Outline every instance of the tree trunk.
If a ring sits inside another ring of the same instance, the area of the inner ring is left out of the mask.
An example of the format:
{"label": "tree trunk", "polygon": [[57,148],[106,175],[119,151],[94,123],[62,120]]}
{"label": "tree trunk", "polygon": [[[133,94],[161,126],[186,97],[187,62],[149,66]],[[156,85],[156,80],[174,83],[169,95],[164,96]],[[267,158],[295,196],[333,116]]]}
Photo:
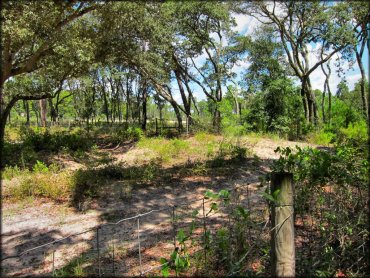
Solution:
{"label": "tree trunk", "polygon": [[326,123],[325,110],[325,103],[326,87],[326,82],[325,80],[324,86],[324,90],[322,94],[322,102],[321,106],[322,112],[323,123]]}
{"label": "tree trunk", "polygon": [[29,126],[30,124],[30,115],[29,102],[26,100],[23,101],[23,102],[26,115],[26,126]]}
{"label": "tree trunk", "polygon": [[46,109],[47,111],[47,106],[46,99],[42,99],[40,100],[39,101],[40,109],[41,121],[41,125],[42,127],[46,127],[47,123],[47,119],[46,117],[47,113]]}
{"label": "tree trunk", "polygon": [[184,107],[185,113],[187,118],[190,118],[191,116],[191,99],[189,94],[189,97],[186,96],[184,88],[182,84],[181,75],[178,69],[174,71],[175,74],[179,89],[182,100]]}
{"label": "tree trunk", "polygon": [[221,114],[219,110],[218,109],[217,105],[216,103],[216,107],[214,111],[213,120],[213,126],[216,132],[216,133],[220,133],[221,129]]}
{"label": "tree trunk", "polygon": [[[0,157],[3,158],[3,152],[5,140],[5,129],[7,120],[10,115],[10,112],[13,106],[14,106],[18,99],[16,98],[14,98],[10,100],[10,102],[6,105],[3,103],[2,107],[1,105],[0,116]],[[0,172],[5,166],[3,162],[3,159],[0,159]],[[2,91],[1,90],[0,95],[2,94]],[[1,89],[2,90],[2,86]]]}
{"label": "tree trunk", "polygon": [[302,79],[302,87],[303,93],[301,90],[301,95],[305,95],[305,98],[306,102],[304,102],[305,117],[306,117],[307,122],[316,125],[318,124],[318,122],[317,107],[315,97],[311,86],[309,77],[306,77]]}
{"label": "tree trunk", "polygon": [[0,116],[0,158],[1,156],[0,163],[0,172],[5,166],[3,162],[3,154],[5,139],[5,129],[7,117],[7,115],[6,114],[4,119],[4,116]]}
{"label": "tree trunk", "polygon": [[57,117],[58,115],[54,105],[53,106],[53,102],[51,98],[49,98],[48,101],[49,101],[50,111],[51,121],[55,123],[57,121]]}
{"label": "tree trunk", "polygon": [[144,86],[142,89],[142,125],[141,125],[143,130],[146,130],[147,116],[147,103],[148,93],[148,89],[145,83]]}
{"label": "tree trunk", "polygon": [[174,102],[170,102],[170,103],[172,106],[174,110],[178,123],[178,127],[179,131],[182,131],[183,129],[182,119],[180,109],[178,107],[177,103],[173,101]]}
{"label": "tree trunk", "polygon": [[308,106],[308,102],[306,92],[305,94],[305,90],[302,86],[301,91],[302,103],[303,105],[305,118],[307,123],[309,123],[309,119]]}
{"label": "tree trunk", "polygon": [[105,90],[103,88],[103,94],[104,108],[104,112],[106,116],[106,122],[109,123],[109,109],[107,97]]}
{"label": "tree trunk", "polygon": [[39,117],[40,119],[39,115],[39,112],[37,110],[37,103],[34,101],[32,101],[32,110],[34,111],[36,118],[36,125],[39,126]]}
{"label": "tree trunk", "polygon": [[368,114],[367,99],[365,91],[365,84],[366,76],[362,61],[361,62],[361,57],[359,53],[356,51],[355,50],[357,62],[359,66],[361,75],[360,86],[363,113],[366,119],[368,119]]}

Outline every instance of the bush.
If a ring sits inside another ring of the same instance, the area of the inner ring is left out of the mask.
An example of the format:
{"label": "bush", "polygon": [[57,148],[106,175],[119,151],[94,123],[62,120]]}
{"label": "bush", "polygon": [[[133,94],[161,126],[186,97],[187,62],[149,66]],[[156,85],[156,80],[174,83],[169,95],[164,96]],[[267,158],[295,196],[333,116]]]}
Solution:
{"label": "bush", "polygon": [[[351,276],[355,274],[361,276],[365,273],[365,262],[353,264],[353,259],[365,255],[359,253],[359,246],[364,246],[366,238],[366,196],[363,192],[366,192],[368,179],[368,166],[366,157],[360,149],[348,146],[336,146],[331,152],[309,148],[297,148],[295,152],[289,148],[277,149],[281,156],[273,165],[273,170],[277,172],[286,171],[294,173],[295,183],[295,201],[294,210],[301,220],[305,217],[310,217],[312,222],[310,229],[319,231],[314,241],[310,243],[310,249],[314,255],[308,262],[306,255],[297,256],[297,262],[300,266],[298,276],[316,276],[325,272],[325,276],[333,276],[338,269],[345,270]],[[311,268],[314,261],[315,268]]]}
{"label": "bush", "polygon": [[348,128],[340,128],[339,132],[338,133],[338,141],[343,144],[343,143],[347,143],[357,147],[364,147],[366,143],[367,137],[367,129],[366,122],[364,121],[360,121],[358,122],[349,124]]}
{"label": "bush", "polygon": [[194,137],[199,143],[207,143],[216,141],[217,139],[216,135],[204,132],[197,132]]}
{"label": "bush", "polygon": [[29,171],[27,170],[23,170],[23,171],[16,165],[14,166],[6,166],[3,171],[2,174],[2,178],[5,180],[9,180],[13,179],[13,178],[18,176],[23,175]]}
{"label": "bush", "polygon": [[321,130],[321,131],[313,133],[312,132],[309,136],[308,134],[308,140],[309,142],[314,144],[327,146],[334,142],[336,136],[334,133]]}
{"label": "bush", "polygon": [[[36,162],[37,156],[36,152],[35,151],[32,147],[26,146],[20,143],[11,143],[5,142],[3,150],[3,155],[2,159],[4,164],[10,167],[11,166],[17,166],[22,168],[26,168],[28,165],[32,165]],[[18,154],[19,155],[14,155],[14,154]]]}
{"label": "bush", "polygon": [[65,199],[69,197],[71,192],[71,186],[72,184],[69,172],[65,171],[58,174],[46,172],[26,173],[28,174],[23,175],[21,180],[17,183],[10,187],[5,195],[17,199],[22,199],[29,196],[38,197],[44,197],[49,198],[53,200],[61,200]]}
{"label": "bush", "polygon": [[162,137],[157,137],[155,138],[143,138],[138,142],[137,146],[140,148],[146,148],[156,152],[156,153],[162,161],[167,162],[172,158],[179,158],[181,154],[188,152],[190,148],[189,142],[182,139],[176,139],[178,138],[168,140]]}
{"label": "bush", "polygon": [[47,173],[49,170],[49,168],[42,162],[38,160],[37,160],[36,164],[33,167],[33,171],[39,173]]}
{"label": "bush", "polygon": [[36,151],[46,150],[52,152],[59,152],[62,148],[71,151],[75,151],[79,150],[86,151],[92,147],[93,143],[92,139],[85,132],[81,130],[73,131],[69,133],[66,131],[57,131],[53,133],[50,132],[41,128],[39,129],[24,128],[22,131],[21,136],[23,143],[23,145],[31,148]]}

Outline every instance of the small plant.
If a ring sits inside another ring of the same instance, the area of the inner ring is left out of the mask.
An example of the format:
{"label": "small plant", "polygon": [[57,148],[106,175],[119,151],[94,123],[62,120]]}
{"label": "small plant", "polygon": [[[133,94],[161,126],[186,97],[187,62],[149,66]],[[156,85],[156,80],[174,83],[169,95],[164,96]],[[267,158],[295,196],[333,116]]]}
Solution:
{"label": "small plant", "polygon": [[46,173],[50,170],[49,169],[42,161],[37,160],[35,165],[33,167],[33,171],[37,173]]}
{"label": "small plant", "polygon": [[29,170],[21,170],[17,165],[13,167],[11,166],[6,166],[3,171],[2,174],[2,178],[5,180],[10,180],[15,177],[26,174],[26,172]]}

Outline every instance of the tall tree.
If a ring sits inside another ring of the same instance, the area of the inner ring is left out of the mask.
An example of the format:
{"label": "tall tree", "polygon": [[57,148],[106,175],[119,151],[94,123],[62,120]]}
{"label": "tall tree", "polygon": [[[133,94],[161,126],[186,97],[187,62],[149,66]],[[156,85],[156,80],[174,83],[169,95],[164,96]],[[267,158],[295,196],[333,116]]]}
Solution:
{"label": "tall tree", "polygon": [[362,110],[367,120],[369,120],[368,107],[368,103],[366,94],[365,89],[366,76],[364,67],[362,59],[364,52],[367,39],[366,23],[370,21],[370,6],[365,7],[362,2],[352,1],[354,2],[348,2],[349,7],[351,10],[353,15],[352,18],[352,24],[354,27],[354,31],[356,35],[356,39],[354,43],[353,47],[355,54],[357,63],[359,67],[361,75],[361,80],[360,84],[362,104]]}
{"label": "tall tree", "polygon": [[69,64],[88,59],[87,55],[92,47],[91,41],[86,40],[83,35],[89,32],[88,28],[89,24],[75,24],[86,14],[97,8],[101,4],[91,2],[57,1],[4,1],[2,4],[2,12],[1,16],[2,30],[1,43],[2,47],[0,85],[0,153],[2,152],[4,141],[4,135],[6,120],[14,104],[19,100],[26,100],[39,99],[45,97],[46,95],[39,94],[35,91],[19,91],[13,92],[8,89],[4,91],[4,85],[8,82],[10,78],[37,71],[43,74],[47,74],[46,67],[48,65],[54,69],[58,68],[63,69],[64,64]]}
{"label": "tall tree", "polygon": [[[242,4],[242,10],[255,18],[263,24],[273,25],[286,54],[290,65],[294,72],[301,82],[301,93],[305,115],[307,122],[318,124],[318,118],[316,100],[312,88],[310,77],[313,71],[317,69],[320,65],[326,62],[336,53],[341,52],[344,59],[350,52],[350,46],[354,41],[353,27],[347,23],[351,20],[351,14],[346,3],[336,3],[334,6],[327,2],[307,1],[294,1],[278,2],[275,1],[271,2],[251,2],[246,4]],[[319,53],[317,61],[313,63],[310,59],[310,55],[315,47],[318,49],[314,50]],[[320,59],[320,53],[325,53],[324,59]]]}

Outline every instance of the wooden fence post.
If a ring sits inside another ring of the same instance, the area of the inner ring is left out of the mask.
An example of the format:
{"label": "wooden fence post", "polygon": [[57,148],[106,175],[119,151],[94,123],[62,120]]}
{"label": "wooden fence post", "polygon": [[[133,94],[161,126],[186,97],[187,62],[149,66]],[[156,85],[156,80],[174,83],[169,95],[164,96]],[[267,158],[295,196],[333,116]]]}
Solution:
{"label": "wooden fence post", "polygon": [[294,227],[294,200],[293,177],[292,173],[272,173],[271,180],[271,193],[273,194],[276,190],[280,190],[275,198],[275,202],[271,208],[272,223],[271,238],[271,251],[272,275],[278,277],[295,277],[295,250]]}

